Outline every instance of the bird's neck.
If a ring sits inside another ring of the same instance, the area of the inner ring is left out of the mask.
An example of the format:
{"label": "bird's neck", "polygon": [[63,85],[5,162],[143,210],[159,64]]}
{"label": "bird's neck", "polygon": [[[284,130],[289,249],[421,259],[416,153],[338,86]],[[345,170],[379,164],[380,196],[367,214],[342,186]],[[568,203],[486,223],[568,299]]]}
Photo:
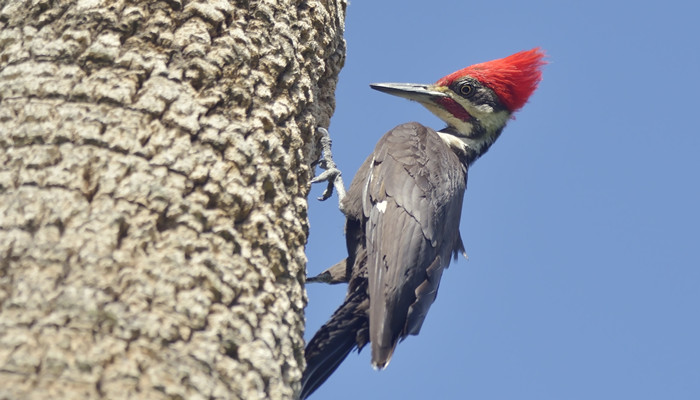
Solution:
{"label": "bird's neck", "polygon": [[448,146],[452,150],[460,157],[466,165],[470,165],[487,152],[490,147],[500,135],[503,127],[496,129],[491,132],[482,129],[481,126],[474,124],[469,135],[457,131],[452,127],[449,126],[437,132],[440,137]]}

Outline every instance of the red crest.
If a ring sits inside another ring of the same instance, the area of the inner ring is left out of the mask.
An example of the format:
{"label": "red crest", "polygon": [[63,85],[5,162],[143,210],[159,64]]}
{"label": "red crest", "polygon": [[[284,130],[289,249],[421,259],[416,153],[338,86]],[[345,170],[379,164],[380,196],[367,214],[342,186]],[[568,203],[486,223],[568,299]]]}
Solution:
{"label": "red crest", "polygon": [[511,112],[515,112],[523,106],[537,87],[541,79],[541,67],[546,64],[544,52],[539,48],[519,52],[504,58],[472,65],[441,78],[436,84],[444,86],[450,85],[454,81],[465,76],[471,76],[494,91],[501,101]]}

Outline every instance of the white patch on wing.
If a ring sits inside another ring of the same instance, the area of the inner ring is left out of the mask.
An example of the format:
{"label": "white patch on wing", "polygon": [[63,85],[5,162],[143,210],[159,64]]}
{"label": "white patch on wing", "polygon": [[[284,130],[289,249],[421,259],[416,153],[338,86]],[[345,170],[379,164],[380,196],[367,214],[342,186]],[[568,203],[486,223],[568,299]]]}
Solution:
{"label": "white patch on wing", "polygon": [[369,186],[371,182],[373,171],[375,159],[373,156],[363,189],[362,196],[362,206],[363,212],[368,212],[369,206],[367,203],[369,199]]}
{"label": "white patch on wing", "polygon": [[387,201],[385,200],[376,204],[376,208],[382,213],[385,213],[387,205]]}

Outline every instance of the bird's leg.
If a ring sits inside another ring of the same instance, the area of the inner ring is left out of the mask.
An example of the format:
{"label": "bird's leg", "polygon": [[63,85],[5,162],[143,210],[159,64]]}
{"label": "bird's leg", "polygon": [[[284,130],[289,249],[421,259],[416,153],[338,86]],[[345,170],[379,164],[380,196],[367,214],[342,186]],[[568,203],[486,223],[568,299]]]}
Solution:
{"label": "bird's leg", "polygon": [[328,130],[318,126],[318,131],[321,135],[320,140],[323,158],[319,161],[320,167],[325,171],[311,180],[311,184],[322,182],[329,182],[321,197],[317,198],[321,201],[324,201],[331,197],[334,187],[337,192],[339,204],[339,209],[343,210],[342,202],[345,196],[346,192],[340,171],[337,167],[332,156],[331,146],[332,142]]}

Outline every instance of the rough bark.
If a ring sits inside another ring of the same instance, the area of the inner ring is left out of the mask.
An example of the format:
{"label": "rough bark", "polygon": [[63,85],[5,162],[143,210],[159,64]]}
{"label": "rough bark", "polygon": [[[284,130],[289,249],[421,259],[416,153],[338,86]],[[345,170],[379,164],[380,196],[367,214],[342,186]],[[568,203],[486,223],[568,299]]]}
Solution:
{"label": "rough bark", "polygon": [[304,248],[307,237],[307,199],[310,161],[317,157],[315,126],[327,124],[334,106],[333,92],[344,57],[344,0],[306,1],[244,0],[232,1],[0,0],[0,398],[42,399],[47,398],[206,398],[277,399],[294,397],[303,366]]}

